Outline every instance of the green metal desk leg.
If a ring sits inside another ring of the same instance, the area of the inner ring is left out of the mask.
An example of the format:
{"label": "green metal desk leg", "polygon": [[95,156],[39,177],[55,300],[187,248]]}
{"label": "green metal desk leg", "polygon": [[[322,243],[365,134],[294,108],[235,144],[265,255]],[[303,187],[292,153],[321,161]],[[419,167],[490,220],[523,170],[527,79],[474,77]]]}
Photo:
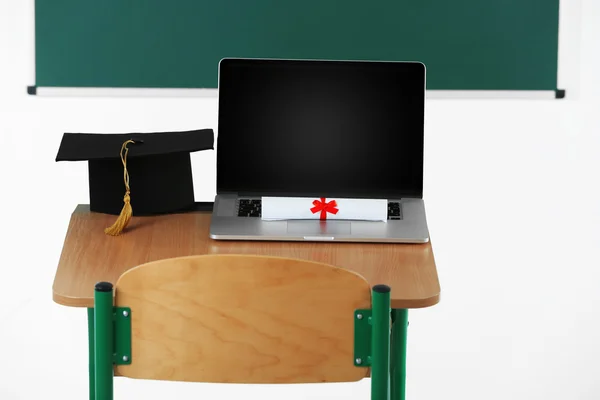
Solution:
{"label": "green metal desk leg", "polygon": [[372,290],[372,349],[371,372],[371,400],[390,400],[390,310],[390,287],[383,285],[375,285]]}
{"label": "green metal desk leg", "polygon": [[113,400],[113,294],[113,285],[107,282],[96,283],[94,295],[94,346],[95,376],[95,400]]}
{"label": "green metal desk leg", "polygon": [[408,321],[408,309],[393,309],[391,314],[392,318],[391,347],[391,400],[405,400],[406,372],[407,333]]}
{"label": "green metal desk leg", "polygon": [[88,354],[89,362],[89,400],[95,400],[95,370],[94,347],[94,308],[87,308],[88,326],[88,340],[89,350]]}

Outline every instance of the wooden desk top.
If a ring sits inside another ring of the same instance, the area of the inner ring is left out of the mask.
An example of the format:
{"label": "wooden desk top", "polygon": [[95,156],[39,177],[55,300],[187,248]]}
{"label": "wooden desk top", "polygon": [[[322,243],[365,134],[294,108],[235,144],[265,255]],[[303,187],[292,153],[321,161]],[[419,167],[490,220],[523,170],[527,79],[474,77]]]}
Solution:
{"label": "wooden desk top", "polygon": [[371,285],[384,284],[391,286],[392,308],[418,308],[432,306],[439,302],[440,288],[431,244],[381,244],[286,242],[216,241],[209,238],[211,212],[199,212],[149,217],[134,217],[124,235],[113,237],[104,234],[103,230],[114,222],[115,216],[90,212],[87,205],[79,205],[72,215],[53,285],[53,298],[56,303],[76,307],[93,307],[94,284],[100,281],[116,282],[121,274],[131,268],[150,261],[181,256],[211,254],[252,254],[278,256],[311,260],[326,263],[354,271],[362,275]]}

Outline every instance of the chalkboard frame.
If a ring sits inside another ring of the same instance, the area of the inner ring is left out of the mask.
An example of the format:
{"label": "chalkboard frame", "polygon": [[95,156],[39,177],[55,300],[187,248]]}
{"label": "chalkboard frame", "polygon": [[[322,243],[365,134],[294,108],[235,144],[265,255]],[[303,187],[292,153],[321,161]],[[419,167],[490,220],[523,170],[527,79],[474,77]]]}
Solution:
{"label": "chalkboard frame", "polygon": [[[191,88],[187,89],[181,88],[157,87],[96,87],[92,86],[82,87],[56,86],[47,86],[35,84],[27,87],[28,95],[49,96],[65,96],[102,97],[107,96],[116,97],[214,97],[218,95],[218,88]],[[428,98],[551,98],[560,99],[565,98],[566,90],[557,88],[553,90],[480,90],[474,89],[464,90],[460,89],[450,90],[428,89],[427,94]],[[558,48],[556,65],[558,70]],[[35,3],[42,0],[31,0]],[[37,70],[36,72],[36,83],[37,81]]]}

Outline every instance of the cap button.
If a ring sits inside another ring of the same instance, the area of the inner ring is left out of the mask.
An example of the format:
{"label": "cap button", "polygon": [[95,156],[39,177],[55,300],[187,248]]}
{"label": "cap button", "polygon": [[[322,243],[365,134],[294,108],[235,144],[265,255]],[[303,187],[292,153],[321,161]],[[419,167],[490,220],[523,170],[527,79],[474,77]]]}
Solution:
{"label": "cap button", "polygon": [[108,292],[112,291],[113,287],[113,285],[109,282],[97,282],[95,286],[95,291],[100,292]]}

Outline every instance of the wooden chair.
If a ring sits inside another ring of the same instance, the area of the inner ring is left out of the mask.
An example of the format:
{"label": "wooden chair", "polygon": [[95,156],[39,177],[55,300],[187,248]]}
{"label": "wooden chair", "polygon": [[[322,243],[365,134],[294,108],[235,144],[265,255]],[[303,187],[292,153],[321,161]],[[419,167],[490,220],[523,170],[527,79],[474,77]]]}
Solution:
{"label": "wooden chair", "polygon": [[113,376],[160,380],[226,383],[287,383],[344,382],[357,381],[371,375],[372,399],[387,399],[404,384],[389,374],[396,366],[390,364],[390,288],[379,284],[371,289],[366,280],[358,274],[325,264],[286,258],[240,255],[205,255],[169,259],[148,263],[132,269],[123,274],[116,284],[113,306],[113,286],[102,281],[95,286],[93,328],[93,359],[90,363],[90,397],[100,400],[113,400]]}

